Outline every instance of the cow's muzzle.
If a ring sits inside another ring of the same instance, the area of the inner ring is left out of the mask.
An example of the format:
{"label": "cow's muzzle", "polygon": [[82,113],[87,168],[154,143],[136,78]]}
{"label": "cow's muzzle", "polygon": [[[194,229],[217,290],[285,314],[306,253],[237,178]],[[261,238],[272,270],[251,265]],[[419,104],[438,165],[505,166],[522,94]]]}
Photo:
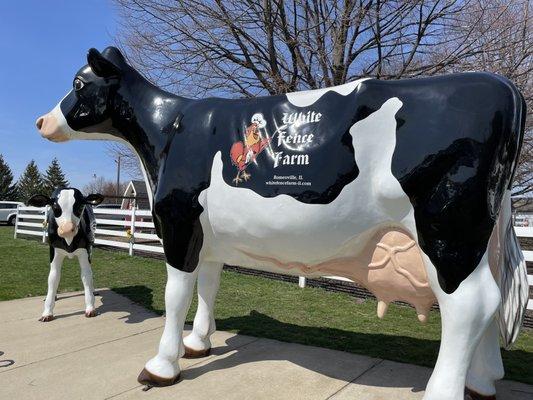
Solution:
{"label": "cow's muzzle", "polygon": [[72,238],[77,232],[77,227],[73,222],[69,221],[67,222],[61,223],[58,227],[58,236],[59,236],[63,238]]}
{"label": "cow's muzzle", "polygon": [[40,133],[42,137],[55,142],[61,142],[68,141],[69,137],[63,130],[60,125],[57,117],[53,112],[52,112],[40,117],[36,121],[36,126]]}

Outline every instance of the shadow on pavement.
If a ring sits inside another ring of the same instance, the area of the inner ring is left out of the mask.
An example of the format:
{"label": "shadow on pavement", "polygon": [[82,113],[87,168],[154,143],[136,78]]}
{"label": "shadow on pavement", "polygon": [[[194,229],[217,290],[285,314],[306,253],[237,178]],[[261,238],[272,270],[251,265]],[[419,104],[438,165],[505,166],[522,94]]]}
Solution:
{"label": "shadow on pavement", "polygon": [[[250,315],[217,320],[217,330],[228,330],[236,333],[298,344],[316,346],[389,360],[400,363],[413,362],[413,358],[417,359],[417,365],[422,358],[427,367],[433,366],[437,356],[440,342],[436,340],[429,340],[410,337],[348,331],[332,328],[302,326],[279,321],[253,310]],[[183,380],[193,379],[214,370],[227,369],[246,363],[270,360],[285,360],[305,368],[335,379],[343,379],[347,375],[325,362],[316,362],[317,358],[307,356],[305,351],[291,351],[281,352],[255,351],[253,347],[258,345],[254,342],[241,347],[247,351],[240,353],[239,349],[225,358],[218,358],[206,364],[183,371]],[[365,374],[356,382],[369,386],[394,387],[409,387],[414,392],[423,391],[431,371],[424,367],[410,366],[412,372],[393,374],[393,379],[384,379],[376,374],[386,372],[386,366],[381,366],[375,374]],[[518,350],[504,352],[507,356],[531,358],[531,354]],[[212,349],[212,354],[219,355],[226,352],[225,347]],[[402,370],[402,364],[387,363],[387,367]],[[235,338],[229,338],[226,343],[230,348]]]}
{"label": "shadow on pavement", "polygon": [[[125,316],[119,318],[130,324],[140,323],[146,320],[154,318],[159,318],[160,316],[140,305],[141,304],[152,304],[152,289],[142,285],[134,285],[136,286],[118,287],[113,287],[112,290],[98,290],[98,293],[101,298],[102,305],[96,309],[99,314],[110,312],[129,313]],[[126,302],[122,296],[126,296],[127,300]],[[122,295],[117,297],[117,294]]]}
{"label": "shadow on pavement", "polygon": [[[96,310],[99,315],[112,312],[127,314],[118,318],[129,324],[139,323],[152,318],[157,318],[160,316],[135,303],[147,304],[151,304],[152,300],[152,290],[145,286],[138,285],[120,288],[113,288],[113,290],[105,289],[101,289],[94,292],[96,298],[100,297],[102,304]],[[59,319],[82,315],[84,314],[84,293],[78,293],[69,295],[57,295],[57,302],[71,298],[80,297],[80,310],[54,315],[54,319]]]}

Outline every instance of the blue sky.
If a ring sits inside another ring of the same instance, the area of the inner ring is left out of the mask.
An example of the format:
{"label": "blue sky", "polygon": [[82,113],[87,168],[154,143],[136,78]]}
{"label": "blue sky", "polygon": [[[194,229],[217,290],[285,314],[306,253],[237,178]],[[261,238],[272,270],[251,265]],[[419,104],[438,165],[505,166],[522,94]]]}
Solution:
{"label": "blue sky", "polygon": [[[113,36],[117,27],[117,14],[110,0],[75,1],[61,0],[17,0],[0,2],[0,152],[8,162],[17,179],[32,158],[43,172],[54,156],[58,158],[72,185],[81,188],[92,179],[93,174],[115,180],[116,167],[114,161],[106,154],[104,142],[74,141],[62,144],[55,144],[42,139],[35,128],[36,118],[52,109],[71,87],[74,74],[86,61],[87,50],[91,47],[102,49],[113,43]],[[123,180],[129,179],[124,175]]]}

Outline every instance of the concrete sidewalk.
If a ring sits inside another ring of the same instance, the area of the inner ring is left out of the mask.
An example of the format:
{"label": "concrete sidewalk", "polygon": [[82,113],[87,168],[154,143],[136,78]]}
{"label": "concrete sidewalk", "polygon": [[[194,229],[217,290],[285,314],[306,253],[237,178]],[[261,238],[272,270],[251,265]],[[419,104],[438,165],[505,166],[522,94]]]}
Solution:
{"label": "concrete sidewalk", "polygon": [[[156,353],[163,325],[163,319],[110,290],[98,290],[97,305],[101,314],[96,318],[88,319],[83,316],[83,297],[81,293],[61,294],[56,304],[56,320],[47,324],[36,321],[42,312],[43,296],[0,303],[0,399],[180,399],[327,399],[342,400],[349,399],[368,400],[389,399],[402,400],[421,399],[431,369],[376,359],[337,351],[221,332],[214,334],[214,348],[211,356],[195,360],[181,360],[182,381],[173,387],[143,391],[135,379],[146,361]],[[498,399],[513,400],[533,399],[533,386],[509,381],[499,383]]]}

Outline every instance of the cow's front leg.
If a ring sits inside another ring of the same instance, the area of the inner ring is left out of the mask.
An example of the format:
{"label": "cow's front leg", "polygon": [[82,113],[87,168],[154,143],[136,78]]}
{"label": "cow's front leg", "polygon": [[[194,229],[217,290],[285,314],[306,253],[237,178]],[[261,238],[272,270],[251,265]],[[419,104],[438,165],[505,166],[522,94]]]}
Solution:
{"label": "cow's front leg", "polygon": [[94,290],[92,268],[89,259],[88,252],[84,249],[79,251],[78,258],[80,266],[81,273],[81,277],[84,288],[85,306],[85,316],[89,318],[97,315],[95,308],[95,303]]}
{"label": "cow's front leg", "polygon": [[185,351],[185,358],[194,358],[203,357],[209,354],[211,347],[210,336],[215,332],[216,328],[214,314],[214,306],[216,297],[220,283],[220,279],[223,263],[204,263],[199,267],[198,284],[198,306],[194,321],[192,332],[184,339]]}
{"label": "cow's front leg", "polygon": [[500,291],[490,271],[486,253],[474,272],[451,294],[447,294],[441,290],[438,284],[436,271],[432,265],[428,269],[432,288],[437,296],[441,312],[442,325],[441,344],[437,361],[432,375],[426,389],[424,400],[458,400],[464,398],[467,371],[471,363],[474,352],[480,340],[493,320],[500,303]]}
{"label": "cow's front leg", "polygon": [[53,320],[53,310],[55,305],[55,301],[58,287],[60,281],[62,264],[66,255],[63,251],[57,249],[53,249],[54,255],[52,262],[50,264],[50,270],[48,278],[48,288],[47,295],[45,301],[44,310],[41,317],[38,321],[44,322],[48,322]]}
{"label": "cow's front leg", "polygon": [[186,316],[191,302],[195,281],[198,274],[198,268],[193,272],[189,273],[181,271],[167,264],[167,283],[165,291],[165,308],[166,312],[165,327],[160,342],[158,354],[147,362],[143,370],[138,377],[138,381],[142,384],[150,386],[167,386],[178,382],[180,371],[178,359],[184,355],[183,342],[183,329]]}
{"label": "cow's front leg", "polygon": [[476,399],[484,396],[488,399],[492,398],[496,392],[495,381],[502,379],[504,375],[504,371],[499,342],[499,331],[497,315],[491,322],[482,337],[474,353],[472,361],[469,369],[467,375],[466,383],[467,391],[473,392],[471,397]]}

